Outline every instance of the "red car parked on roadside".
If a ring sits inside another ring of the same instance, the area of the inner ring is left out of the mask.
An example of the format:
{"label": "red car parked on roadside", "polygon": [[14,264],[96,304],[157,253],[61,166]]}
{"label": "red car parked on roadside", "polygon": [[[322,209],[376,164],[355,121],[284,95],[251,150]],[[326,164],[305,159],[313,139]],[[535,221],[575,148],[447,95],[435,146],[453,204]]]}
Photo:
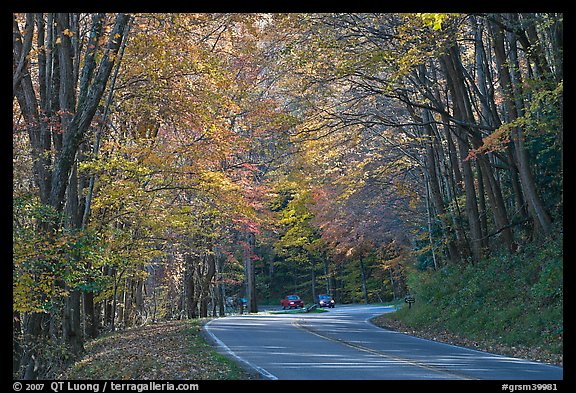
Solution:
{"label": "red car parked on roadside", "polygon": [[290,308],[288,309],[295,308],[303,308],[304,304],[302,300],[296,295],[288,295],[283,299],[281,300],[281,304],[283,308],[283,309]]}

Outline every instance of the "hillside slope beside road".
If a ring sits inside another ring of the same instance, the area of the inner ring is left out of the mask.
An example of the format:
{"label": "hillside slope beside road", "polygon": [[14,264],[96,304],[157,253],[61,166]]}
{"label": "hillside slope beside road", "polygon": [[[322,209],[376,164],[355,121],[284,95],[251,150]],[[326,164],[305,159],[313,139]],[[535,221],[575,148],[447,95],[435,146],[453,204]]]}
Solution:
{"label": "hillside slope beside road", "polygon": [[547,351],[540,347],[531,347],[524,345],[507,345],[495,340],[487,340],[471,339],[464,336],[451,333],[445,330],[441,330],[432,328],[418,329],[403,323],[393,316],[388,314],[384,314],[370,320],[372,323],[382,328],[396,331],[410,335],[445,343],[497,354],[506,356],[510,356],[563,367],[563,354],[558,354]]}
{"label": "hillside slope beside road", "polygon": [[391,307],[355,305],[339,307],[326,313],[315,314],[231,316],[210,321],[205,328],[224,351],[256,369],[267,379],[372,379],[474,379],[527,380],[558,380],[563,378],[563,368],[511,357],[502,356],[419,338],[377,327],[368,321],[372,317],[395,310]]}

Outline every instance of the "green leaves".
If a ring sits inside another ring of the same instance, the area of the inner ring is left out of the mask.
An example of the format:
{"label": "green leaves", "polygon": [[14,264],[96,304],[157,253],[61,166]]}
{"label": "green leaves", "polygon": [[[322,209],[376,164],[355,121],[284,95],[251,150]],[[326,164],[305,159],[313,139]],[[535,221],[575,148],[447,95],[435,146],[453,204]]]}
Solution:
{"label": "green leaves", "polygon": [[99,238],[87,232],[79,232],[73,233],[63,232],[56,236],[48,237],[45,233],[37,231],[19,231],[14,235],[13,260],[13,309],[23,312],[48,312],[54,303],[67,294],[69,288],[82,288],[99,277],[101,273],[103,251]]}
{"label": "green leaves", "polygon": [[279,198],[276,203],[278,214],[278,219],[277,223],[280,236],[273,244],[273,248],[277,255],[285,259],[287,264],[295,264],[305,271],[311,265],[313,265],[320,260],[323,247],[319,229],[311,222],[314,217],[310,209],[312,203],[311,192],[297,183],[287,183],[280,183]]}

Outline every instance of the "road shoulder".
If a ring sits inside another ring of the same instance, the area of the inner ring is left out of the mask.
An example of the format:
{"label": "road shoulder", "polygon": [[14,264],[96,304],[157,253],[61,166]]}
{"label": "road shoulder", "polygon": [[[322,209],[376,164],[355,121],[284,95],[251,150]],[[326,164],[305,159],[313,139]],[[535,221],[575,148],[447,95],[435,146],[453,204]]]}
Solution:
{"label": "road shoulder", "polygon": [[535,361],[563,367],[563,355],[551,353],[538,348],[534,348],[525,346],[512,346],[497,342],[496,340],[475,340],[454,334],[448,331],[430,328],[422,329],[416,329],[401,322],[391,314],[388,313],[369,319],[372,324],[379,327],[431,340],[450,344],[487,352]]}

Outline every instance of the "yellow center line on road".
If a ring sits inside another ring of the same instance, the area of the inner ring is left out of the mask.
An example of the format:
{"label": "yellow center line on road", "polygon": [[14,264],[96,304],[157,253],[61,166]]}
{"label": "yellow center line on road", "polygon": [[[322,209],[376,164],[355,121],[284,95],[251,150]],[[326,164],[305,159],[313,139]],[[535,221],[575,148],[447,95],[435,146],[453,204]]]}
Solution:
{"label": "yellow center line on road", "polygon": [[339,343],[352,348],[375,355],[383,357],[402,363],[422,368],[434,372],[452,376],[458,379],[471,380],[478,380],[478,378],[474,378],[457,373],[447,371],[439,367],[410,359],[390,354],[363,346],[358,344],[343,340],[344,339],[335,338],[324,335],[301,323],[303,318],[293,320],[292,325],[296,327],[304,330],[312,334],[327,340]]}

